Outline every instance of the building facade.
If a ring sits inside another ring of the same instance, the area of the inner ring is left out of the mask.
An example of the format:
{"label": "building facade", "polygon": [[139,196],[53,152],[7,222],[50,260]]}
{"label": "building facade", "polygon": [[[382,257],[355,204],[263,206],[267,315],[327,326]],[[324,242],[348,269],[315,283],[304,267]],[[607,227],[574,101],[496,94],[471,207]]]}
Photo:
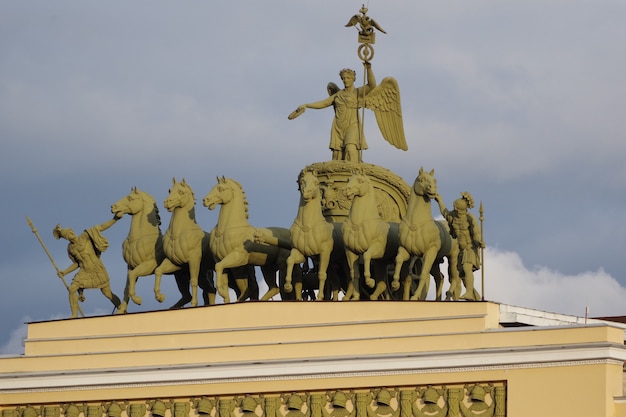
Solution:
{"label": "building facade", "polygon": [[0,358],[0,407],[3,417],[190,417],[374,417],[401,416],[626,416],[623,389],[623,364],[626,359],[624,324],[601,321],[581,322],[577,319],[487,302],[445,302],[361,301],[357,302],[249,302],[187,309],[29,323],[24,355]]}

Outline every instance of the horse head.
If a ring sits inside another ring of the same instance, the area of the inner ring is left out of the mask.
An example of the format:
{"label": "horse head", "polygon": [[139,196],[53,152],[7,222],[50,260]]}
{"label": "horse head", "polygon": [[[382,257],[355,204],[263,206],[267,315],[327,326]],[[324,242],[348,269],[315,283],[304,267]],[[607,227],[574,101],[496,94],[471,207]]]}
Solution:
{"label": "horse head", "polygon": [[183,178],[179,183],[173,177],[171,189],[170,187],[169,194],[164,203],[164,207],[171,212],[177,208],[192,207],[195,203],[195,197],[193,191]]}
{"label": "horse head", "polygon": [[299,189],[302,199],[307,202],[316,199],[320,194],[320,184],[315,172],[310,171],[306,171],[301,174],[298,181]]}
{"label": "horse head", "polygon": [[425,171],[422,166],[414,183],[413,187],[413,191],[416,195],[421,196],[428,200],[434,198],[437,193],[437,182],[434,176],[434,168],[429,172]]}
{"label": "horse head", "polygon": [[217,183],[209,192],[203,199],[203,205],[210,210],[214,210],[218,205],[222,204],[226,204],[233,199],[233,190],[229,183],[230,180],[223,177],[217,177]]}
{"label": "horse head", "polygon": [[149,213],[152,210],[156,208],[156,202],[150,195],[134,187],[133,187],[128,195],[122,198],[111,206],[111,212],[117,216],[120,217],[125,214],[135,215],[145,210]]}
{"label": "horse head", "polygon": [[346,196],[349,198],[356,197],[361,197],[368,193],[368,192],[372,187],[371,183],[369,179],[366,175],[359,173],[354,173],[350,178],[345,188],[346,192]]}
{"label": "horse head", "polygon": [[203,205],[210,210],[214,209],[219,205],[226,205],[233,201],[239,201],[245,214],[246,220],[248,217],[247,207],[248,205],[244,190],[240,183],[233,179],[222,177],[217,178],[218,183],[215,185],[203,199]]}

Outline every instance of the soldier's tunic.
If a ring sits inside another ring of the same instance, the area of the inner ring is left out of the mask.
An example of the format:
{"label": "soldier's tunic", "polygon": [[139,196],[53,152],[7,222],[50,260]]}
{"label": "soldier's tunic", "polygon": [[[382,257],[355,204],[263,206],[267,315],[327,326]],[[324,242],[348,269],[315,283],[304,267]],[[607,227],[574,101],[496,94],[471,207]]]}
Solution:
{"label": "soldier's tunic", "polygon": [[363,95],[362,89],[360,88],[350,92],[341,90],[335,94],[334,106],[335,108],[335,116],[331,128],[331,138],[329,148],[333,150],[343,150],[347,144],[355,144],[357,149],[363,150],[368,148],[363,132],[363,125],[360,123],[358,111],[359,107],[362,107],[362,100],[357,99],[359,94]]}
{"label": "soldier's tunic", "polygon": [[472,214],[468,212],[464,215],[461,215],[455,210],[450,211],[446,209],[442,214],[450,226],[452,235],[457,239],[460,251],[459,256],[459,267],[465,263],[471,263],[474,270],[480,269],[480,258],[477,245],[474,242],[481,240],[480,232],[476,220]]}
{"label": "soldier's tunic", "polygon": [[94,227],[86,230],[79,236],[75,242],[68,245],[68,254],[71,259],[78,264],[80,268],[77,274],[73,278],[72,282],[84,289],[97,288],[103,288],[109,285],[110,280],[108,274],[100,257],[101,253],[105,251],[109,245],[107,240],[101,233],[99,226]]}

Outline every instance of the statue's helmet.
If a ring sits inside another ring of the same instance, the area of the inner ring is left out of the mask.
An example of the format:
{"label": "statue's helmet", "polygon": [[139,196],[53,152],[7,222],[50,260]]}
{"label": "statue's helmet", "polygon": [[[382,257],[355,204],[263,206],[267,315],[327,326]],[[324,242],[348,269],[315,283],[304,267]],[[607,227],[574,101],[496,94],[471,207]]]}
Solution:
{"label": "statue's helmet", "polygon": [[94,406],[92,405],[88,405],[86,409],[86,417],[101,417],[102,415],[103,409],[101,405]]}
{"label": "statue's helmet", "polygon": [[173,414],[175,417],[180,416],[187,416],[189,415],[190,405],[188,402],[175,402],[173,405],[173,411],[172,409]]}
{"label": "statue's helmet", "polygon": [[345,408],[347,403],[347,398],[346,396],[343,392],[339,391],[334,394],[332,401],[332,406],[337,407]]}
{"label": "statue's helmet", "polygon": [[258,404],[257,403],[253,398],[247,397],[243,399],[241,407],[243,411],[252,412],[256,410]]}
{"label": "statue's helmet", "polygon": [[156,401],[155,401],[151,408],[152,415],[159,417],[164,417],[166,412],[167,407],[166,406],[162,401],[158,400]]}
{"label": "statue's helmet", "polygon": [[121,407],[118,403],[114,402],[113,401],[108,408],[107,413],[108,417],[121,417],[122,412],[122,408]]}
{"label": "statue's helmet", "polygon": [[80,413],[80,409],[76,406],[74,404],[70,404],[65,411],[65,417],[78,417],[78,416]]}
{"label": "statue's helmet", "polygon": [[470,394],[470,398],[472,401],[479,402],[484,402],[486,393],[484,389],[484,388],[479,385],[475,385],[471,390]]}
{"label": "statue's helmet", "polygon": [[208,399],[204,398],[199,401],[197,406],[197,410],[199,414],[209,414],[212,412],[213,406],[212,402]]}
{"label": "statue's helmet", "polygon": [[31,406],[27,406],[27,407],[23,409],[22,414],[21,412],[22,417],[37,417],[39,414],[35,408]]}
{"label": "statue's helmet", "polygon": [[302,398],[298,395],[297,394],[293,394],[288,398],[287,403],[287,405],[288,409],[295,410],[299,410],[302,408],[303,402]]}
{"label": "statue's helmet", "polygon": [[391,401],[392,396],[391,395],[389,391],[385,389],[381,389],[377,395],[376,400],[377,403],[389,406]]}
{"label": "statue's helmet", "polygon": [[427,403],[431,404],[435,404],[439,401],[440,395],[435,388],[430,387],[428,388],[427,388],[422,397],[424,402]]}
{"label": "statue's helmet", "polygon": [[466,200],[462,198],[458,198],[460,199],[456,199],[453,204],[455,209],[458,210],[466,210],[468,206],[468,204]]}
{"label": "statue's helmet", "polygon": [[130,417],[142,417],[145,415],[146,409],[146,405],[144,404],[130,404]]}

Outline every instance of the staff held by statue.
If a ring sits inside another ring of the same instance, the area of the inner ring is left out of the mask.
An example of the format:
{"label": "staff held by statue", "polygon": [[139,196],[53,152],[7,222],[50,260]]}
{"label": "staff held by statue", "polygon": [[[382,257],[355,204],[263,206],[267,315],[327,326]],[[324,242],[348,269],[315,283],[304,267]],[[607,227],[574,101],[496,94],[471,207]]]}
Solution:
{"label": "staff held by statue", "polygon": [[[363,63],[364,70],[363,81],[363,85],[367,85],[367,69],[374,55],[374,49],[372,46],[375,42],[375,29],[387,34],[373,19],[366,15],[368,9],[363,5],[360,10],[360,14],[354,15],[345,26],[348,27],[356,27],[358,31],[358,39],[359,45],[356,53]],[[361,109],[361,123],[362,127],[358,134],[362,135],[365,117],[365,105]],[[363,95],[359,98],[363,103],[365,100],[365,90],[363,90]],[[359,161],[362,161],[362,149],[359,149]],[[359,142],[364,142],[362,136]]]}

